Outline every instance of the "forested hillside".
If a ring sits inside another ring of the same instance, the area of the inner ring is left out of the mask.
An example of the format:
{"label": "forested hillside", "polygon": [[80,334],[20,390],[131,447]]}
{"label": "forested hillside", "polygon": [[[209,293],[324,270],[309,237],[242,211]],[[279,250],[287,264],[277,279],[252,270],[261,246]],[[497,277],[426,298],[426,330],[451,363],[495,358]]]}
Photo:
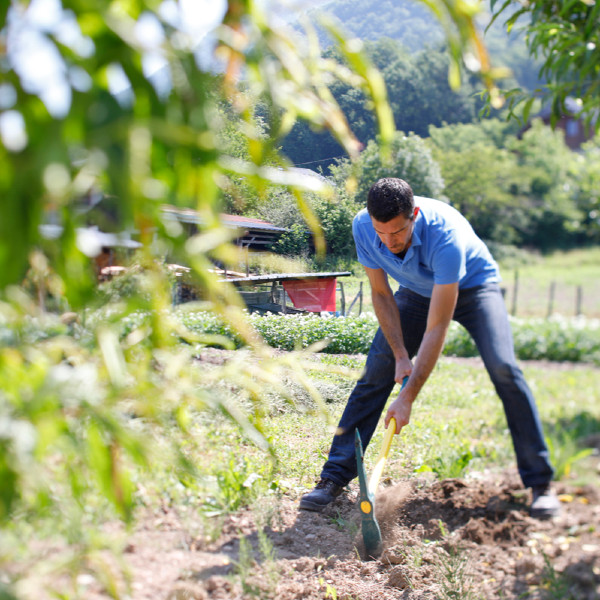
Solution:
{"label": "forested hillside", "polygon": [[[414,133],[422,137],[427,136],[429,125],[440,126],[444,123],[474,122],[483,103],[476,93],[480,88],[466,79],[459,91],[453,91],[448,82],[448,71],[449,61],[446,54],[440,50],[424,50],[411,54],[399,43],[386,37],[376,42],[367,42],[367,51],[372,61],[382,74],[386,83],[389,101],[392,109],[397,130]],[[298,122],[285,141],[282,148],[294,164],[326,169],[342,154],[340,146],[329,133],[316,132],[303,122]],[[365,145],[376,136],[376,124],[363,93],[342,82],[336,82],[331,88],[358,139]],[[335,52],[328,49],[327,56],[334,56]]]}
{"label": "forested hillside", "polygon": [[[477,121],[483,105],[482,99],[478,94],[483,88],[477,77],[465,78],[460,89],[456,91],[451,89],[448,82],[448,70],[449,62],[441,27],[431,12],[422,3],[406,1],[393,2],[389,0],[384,2],[348,0],[333,0],[311,11],[310,15],[316,21],[325,14],[339,22],[343,29],[365,41],[371,59],[384,76],[397,130],[426,137],[430,126]],[[502,83],[507,90],[517,85],[532,90],[538,82],[537,75],[538,68],[529,57],[522,36],[515,32],[507,34],[498,22],[486,34],[485,38],[494,64],[509,67],[514,75]],[[340,147],[329,133],[315,131],[303,122],[298,122],[283,144],[283,150],[294,164],[325,170],[342,154]],[[338,82],[332,90],[359,140],[365,145],[375,136],[375,122],[363,95],[352,87]],[[327,48],[331,40],[321,31],[321,44]],[[335,53],[329,48],[325,53],[330,56]]]}
{"label": "forested hillside", "polygon": [[[444,40],[443,31],[441,25],[432,15],[431,11],[423,4],[406,0],[384,0],[377,2],[370,0],[363,2],[356,0],[330,0],[311,12],[312,17],[324,12],[334,17],[341,23],[346,31],[364,40],[376,41],[384,37],[399,41],[408,51],[413,52],[421,50],[426,46],[439,46]],[[323,35],[321,39],[324,44],[328,43],[327,37]]]}
{"label": "forested hillside", "polygon": [[[317,20],[319,15],[326,14],[335,18],[347,32],[365,41],[377,41],[383,38],[390,38],[400,43],[409,53],[415,53],[426,48],[439,48],[446,44],[441,24],[425,4],[414,0],[384,0],[380,2],[373,0],[362,1],[356,0],[329,0],[310,10],[311,17]],[[538,83],[539,62],[531,58],[526,48],[524,36],[517,25],[509,34],[498,20],[485,33],[485,41],[494,63],[508,66],[513,72],[516,81],[530,90]],[[488,12],[482,12],[479,20],[483,29],[487,26],[491,17]],[[321,41],[326,47],[330,42],[326,35],[321,35]]]}

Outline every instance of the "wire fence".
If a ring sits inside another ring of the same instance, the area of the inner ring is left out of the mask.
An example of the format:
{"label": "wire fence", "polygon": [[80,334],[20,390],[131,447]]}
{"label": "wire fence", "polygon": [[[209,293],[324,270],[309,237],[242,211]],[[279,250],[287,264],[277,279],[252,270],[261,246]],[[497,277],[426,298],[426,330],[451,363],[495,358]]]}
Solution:
{"label": "wire fence", "polygon": [[[600,318],[600,280],[592,279],[582,284],[567,283],[558,279],[543,283],[523,276],[519,271],[505,272],[501,286],[508,312],[513,316],[525,318],[547,318],[557,314],[565,317],[576,316],[584,316],[588,318]],[[338,302],[340,313],[348,315],[358,315],[364,310],[372,310],[368,282],[364,288],[362,282],[338,284]]]}
{"label": "wire fence", "polygon": [[543,283],[522,277],[518,270],[514,270],[511,277],[505,276],[502,287],[508,311],[512,316],[523,317],[550,317],[554,315],[571,316],[583,316],[591,318],[600,318],[600,281],[596,280],[589,281],[583,284],[571,284],[558,280]]}

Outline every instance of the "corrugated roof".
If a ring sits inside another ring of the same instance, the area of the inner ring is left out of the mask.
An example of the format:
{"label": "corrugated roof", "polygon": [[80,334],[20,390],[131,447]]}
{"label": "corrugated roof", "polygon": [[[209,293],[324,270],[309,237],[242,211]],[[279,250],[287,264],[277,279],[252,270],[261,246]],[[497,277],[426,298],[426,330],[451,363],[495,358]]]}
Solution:
{"label": "corrugated roof", "polygon": [[[222,214],[220,216],[222,223],[226,226],[240,228],[249,228],[282,233],[288,230],[286,228],[278,227],[263,220],[236,215]],[[192,209],[173,207],[175,206],[166,205],[162,207],[165,214],[174,216],[178,219],[183,222],[198,224],[202,224],[206,222],[201,213]]]}

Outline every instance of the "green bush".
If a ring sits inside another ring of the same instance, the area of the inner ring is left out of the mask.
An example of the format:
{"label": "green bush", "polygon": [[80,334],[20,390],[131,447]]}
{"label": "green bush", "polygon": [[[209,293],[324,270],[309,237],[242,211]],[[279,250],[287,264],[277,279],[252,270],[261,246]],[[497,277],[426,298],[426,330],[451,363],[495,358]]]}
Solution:
{"label": "green bush", "polygon": [[554,317],[549,319],[512,319],[513,333],[518,357],[523,360],[542,359],[557,361],[588,362],[600,363],[600,321],[581,317],[568,318],[560,317]]}
{"label": "green bush", "polygon": [[[254,314],[249,315],[251,324],[270,346],[286,350],[302,349],[323,340],[328,342],[322,352],[336,354],[354,354],[367,353],[377,328],[377,321],[373,313],[364,313],[360,316],[340,318],[311,315],[290,315],[272,314],[261,316]],[[600,321],[581,317],[573,318],[555,318],[548,319],[523,319],[511,318],[516,354],[520,360],[544,359],[555,361],[590,362],[600,364]],[[216,335],[231,339],[238,348],[242,342],[233,335],[231,330],[215,317],[206,313],[178,311],[178,319],[194,334]],[[443,353],[448,356],[467,357],[478,356],[477,349],[472,339],[465,329],[453,321],[449,329]]]}

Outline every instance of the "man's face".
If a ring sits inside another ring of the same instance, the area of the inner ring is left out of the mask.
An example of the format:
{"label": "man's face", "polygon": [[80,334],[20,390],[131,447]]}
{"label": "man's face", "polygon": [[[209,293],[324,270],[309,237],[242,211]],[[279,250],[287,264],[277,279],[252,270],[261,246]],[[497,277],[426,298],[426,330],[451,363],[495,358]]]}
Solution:
{"label": "man's face", "polygon": [[381,222],[371,217],[372,223],[377,234],[382,242],[392,253],[397,254],[404,252],[409,249],[412,238],[412,234],[414,229],[414,219],[409,219],[402,215],[398,215],[386,223]]}

